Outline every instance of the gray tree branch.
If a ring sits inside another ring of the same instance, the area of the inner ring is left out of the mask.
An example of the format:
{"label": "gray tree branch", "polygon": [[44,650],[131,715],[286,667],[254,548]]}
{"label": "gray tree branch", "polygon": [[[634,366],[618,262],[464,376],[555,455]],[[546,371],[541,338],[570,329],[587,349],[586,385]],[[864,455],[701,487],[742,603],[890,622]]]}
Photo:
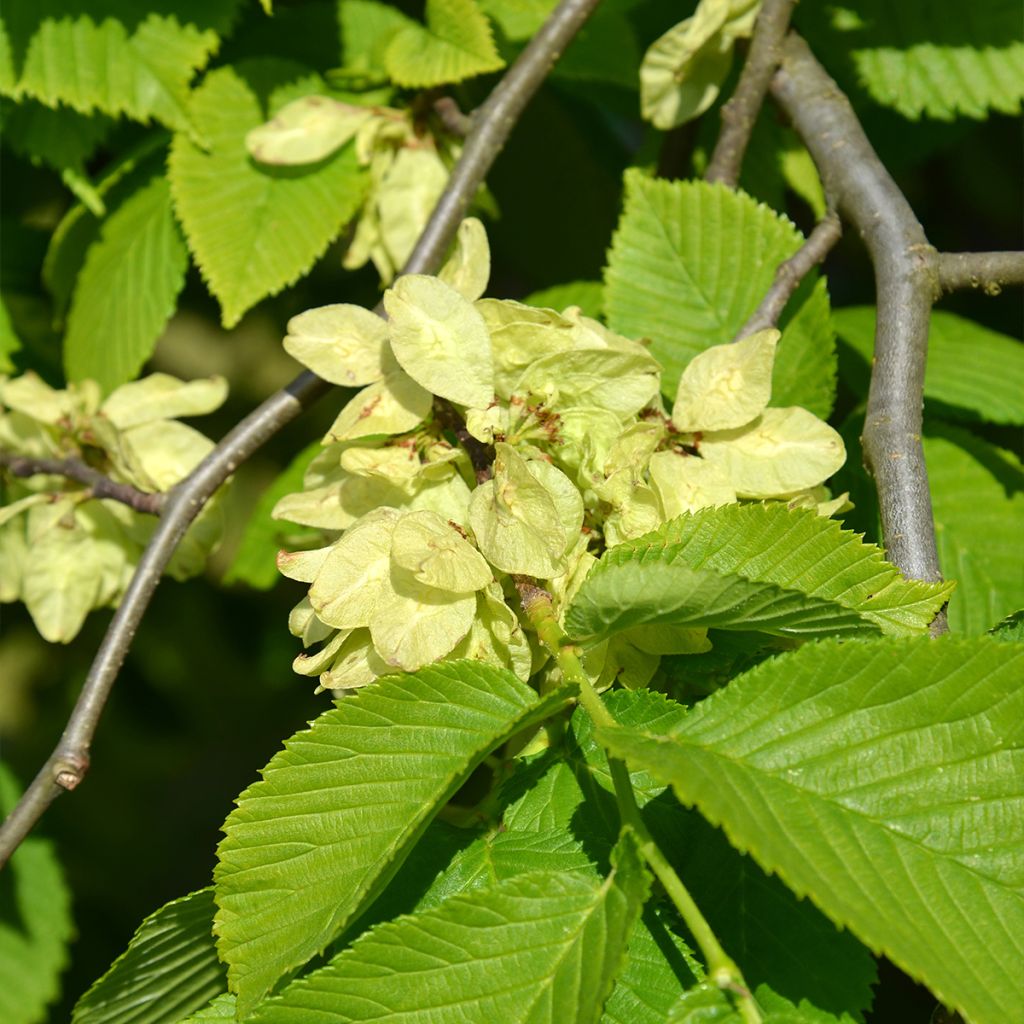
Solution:
{"label": "gray tree branch", "polygon": [[921,442],[924,375],[931,305],[937,294],[936,254],[909,204],[873,150],[847,98],[819,64],[801,38],[791,33],[786,42],[783,62],[772,82],[772,94],[791,120],[814,159],[828,195],[834,199],[841,214],[861,233],[874,266],[877,298],[875,358],[862,441],[867,467],[876,480],[885,545],[889,557],[907,577],[933,581],[941,580],[927,474]]}
{"label": "gray tree branch", "polygon": [[765,0],[756,21],[746,62],[733,95],[721,110],[722,127],[705,174],[705,180],[736,186],[739,180],[743,158],[772,77],[782,58],[783,44],[797,0]]}
{"label": "gray tree branch", "polygon": [[[88,770],[91,742],[110,692],[164,569],[191,522],[222,483],[273,435],[331,388],[328,383],[306,371],[235,426],[197,468],[167,495],[160,523],[142,557],[102,643],[58,745],[0,829],[0,867],[8,859],[59,793],[76,788]],[[438,269],[469,205],[522,112],[563,51],[597,5],[598,0],[563,0],[474,115],[471,129],[449,182],[402,273],[429,273]]]}
{"label": "gray tree branch", "polygon": [[943,292],[967,289],[980,289],[989,295],[999,295],[1003,286],[1024,286],[1024,252],[994,252],[960,253],[945,252],[939,254],[937,264],[939,285]]}
{"label": "gray tree branch", "polygon": [[131,485],[117,482],[77,458],[55,459],[31,458],[0,451],[0,464],[16,477],[26,478],[37,475],[51,475],[64,477],[87,485],[95,498],[116,500],[140,512],[159,516],[166,496],[161,493],[151,493],[140,490]]}

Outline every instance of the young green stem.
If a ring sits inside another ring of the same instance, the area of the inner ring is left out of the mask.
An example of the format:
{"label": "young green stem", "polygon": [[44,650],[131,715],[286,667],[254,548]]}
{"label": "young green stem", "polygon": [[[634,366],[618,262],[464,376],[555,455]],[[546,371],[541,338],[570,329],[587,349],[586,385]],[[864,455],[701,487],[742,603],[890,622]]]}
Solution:
{"label": "young green stem", "polygon": [[[710,979],[716,986],[735,995],[738,1008],[745,1024],[761,1024],[761,1014],[737,964],[725,952],[710,926],[674,869],[655,842],[642,818],[626,764],[608,753],[609,766],[622,822],[632,828],[638,837],[642,854],[682,917],[704,955]],[[582,666],[576,648],[568,643],[555,615],[550,594],[527,577],[515,576],[514,580],[527,618],[544,645],[554,658],[565,680],[579,687],[579,700],[597,727],[614,727],[617,723],[597,693]]]}

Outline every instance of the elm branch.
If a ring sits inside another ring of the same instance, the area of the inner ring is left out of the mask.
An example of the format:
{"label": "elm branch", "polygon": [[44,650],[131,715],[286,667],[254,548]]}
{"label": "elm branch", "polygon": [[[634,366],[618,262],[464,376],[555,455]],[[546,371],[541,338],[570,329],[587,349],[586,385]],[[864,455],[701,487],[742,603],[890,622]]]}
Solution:
{"label": "elm branch", "polygon": [[841,215],[858,230],[865,242],[875,271],[877,306],[875,354],[863,439],[866,464],[876,481],[887,556],[909,577],[936,582],[941,578],[926,467],[921,442],[924,374],[931,307],[937,293],[936,254],[909,204],[873,150],[849,102],[800,37],[792,33],[786,39],[783,61],[771,84],[772,95],[787,115],[814,159],[828,196],[833,198]]}
{"label": "elm branch", "polygon": [[16,477],[25,478],[38,475],[60,476],[86,485],[95,498],[115,500],[143,513],[160,515],[165,499],[165,494],[141,491],[130,484],[116,482],[77,458],[53,459],[23,457],[8,452],[0,452],[0,464]]}
{"label": "elm branch", "polygon": [[943,292],[970,289],[979,289],[989,295],[998,295],[1004,286],[1024,286],[1024,252],[994,252],[944,253],[938,254],[937,265],[939,285]]}
{"label": "elm branch", "polygon": [[722,128],[705,174],[705,180],[735,187],[739,180],[743,158],[773,75],[782,60],[784,42],[796,0],[765,0],[756,20],[747,59],[733,95],[721,110]]}

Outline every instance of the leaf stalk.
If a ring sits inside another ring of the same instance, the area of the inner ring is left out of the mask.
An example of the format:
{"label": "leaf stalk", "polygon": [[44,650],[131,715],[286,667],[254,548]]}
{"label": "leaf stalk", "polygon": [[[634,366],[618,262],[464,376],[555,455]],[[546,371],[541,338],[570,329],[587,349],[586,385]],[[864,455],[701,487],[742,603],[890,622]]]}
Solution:
{"label": "leaf stalk", "polygon": [[[761,1014],[737,964],[725,951],[704,915],[647,828],[640,811],[626,763],[612,756],[605,747],[622,824],[631,827],[637,834],[642,855],[683,919],[703,954],[711,981],[719,988],[736,997],[738,1010],[745,1024],[762,1024]],[[515,576],[514,580],[525,614],[541,641],[554,658],[566,682],[575,683],[579,689],[579,701],[598,728],[614,727],[618,724],[599,696],[580,661],[577,647],[569,643],[556,617],[550,594],[527,577]]]}

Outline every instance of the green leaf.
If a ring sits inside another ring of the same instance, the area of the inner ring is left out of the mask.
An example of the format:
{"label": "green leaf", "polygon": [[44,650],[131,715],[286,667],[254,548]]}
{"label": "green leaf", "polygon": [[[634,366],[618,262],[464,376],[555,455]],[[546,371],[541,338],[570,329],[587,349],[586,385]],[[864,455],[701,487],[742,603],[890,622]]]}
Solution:
{"label": "green leaf", "polygon": [[[69,894],[60,865],[50,842],[30,835],[15,851],[0,878],[0,1018],[7,1024],[35,1024],[47,1019],[46,1008],[60,993],[59,977],[67,963],[67,946],[73,934]],[[22,789],[5,765],[0,764],[0,811],[6,817],[17,801]]]}
{"label": "green leaf", "polygon": [[59,0],[43,0],[39,3],[13,5],[6,13],[7,61],[0,50],[0,87],[11,95],[32,97],[52,107],[62,103],[86,114],[96,110],[145,122],[155,119],[175,128],[188,129],[188,85],[195,72],[203,68],[220,44],[220,34],[230,27],[239,0],[176,0],[171,14],[142,10],[131,0],[100,0],[78,14]]}
{"label": "green leaf", "polygon": [[[706,981],[683,994],[664,1020],[665,1024],[745,1024],[747,1018],[737,1005],[733,996]],[[765,984],[754,988],[754,999],[760,1010],[762,1024],[853,1024],[853,1018],[844,1014],[841,1019],[818,1008],[804,999],[798,1006],[778,995]]]}
{"label": "green leaf", "polygon": [[697,983],[702,971],[688,946],[666,923],[667,914],[661,914],[649,906],[634,927],[629,939],[627,963],[617,977],[614,989],[605,1006],[602,1024],[664,1024],[668,1012],[684,990]]}
{"label": "green leaf", "polygon": [[[651,339],[651,352],[665,368],[662,384],[667,394],[674,394],[681,372],[690,359],[710,346],[730,342],[769,289],[777,266],[799,248],[804,239],[787,219],[742,193],[718,184],[654,180],[633,169],[625,177],[626,201],[606,266],[604,304],[610,328],[629,337]],[[778,407],[800,405],[825,418],[831,410],[835,384],[835,352],[828,316],[828,297],[823,283],[812,274],[795,294],[780,325],[783,333],[776,357],[771,404]]]}
{"label": "green leaf", "polygon": [[207,888],[168,903],[143,921],[125,951],[76,1003],[71,1024],[177,1024],[184,1016],[204,1006],[226,988],[225,969],[218,959],[212,931],[215,907],[212,888]]}
{"label": "green leaf", "polygon": [[114,123],[105,116],[85,117],[65,107],[54,110],[34,101],[27,100],[19,103],[3,105],[3,136],[10,147],[36,165],[46,165],[63,174],[67,185],[99,217],[105,212],[102,199],[86,177],[85,162],[109,133]]}
{"label": "green leaf", "polygon": [[304,477],[309,464],[323,449],[318,440],[303,449],[261,495],[250,516],[235,555],[223,578],[225,584],[241,582],[259,590],[270,590],[281,577],[276,565],[277,552],[286,545],[286,539],[294,539],[296,534],[313,536],[316,532],[291,525],[286,526],[271,518],[272,509],[285,495],[302,490]]}
{"label": "green leaf", "polygon": [[[925,397],[943,403],[943,413],[969,419],[981,418],[994,423],[1024,425],[1024,345],[1014,338],[991,330],[963,317],[943,312],[933,312],[930,321],[927,362],[924,389]],[[832,318],[837,334],[848,343],[870,364],[874,350],[875,310],[874,306],[851,306],[833,311]]]}
{"label": "green leaf", "polygon": [[[753,986],[765,981],[792,1000],[808,999],[831,1012],[856,1012],[870,1005],[874,963],[869,953],[849,933],[839,931],[810,902],[798,900],[780,881],[763,873],[753,861],[731,848],[718,831],[668,798],[662,782],[644,769],[631,772],[631,780],[648,826],[690,889],[724,947],[742,965],[746,981]],[[504,835],[523,835],[521,830],[534,829],[542,838],[562,829],[581,838],[584,850],[600,849],[594,838],[614,836],[618,818],[606,754],[594,735],[593,722],[583,710],[575,712],[553,764],[550,756],[524,767],[506,785],[502,795],[519,798],[503,814]],[[688,710],[654,692],[615,690],[604,695],[605,704],[619,725],[661,735],[683,723]],[[678,961],[674,968],[655,949],[633,973],[636,1020],[660,1024],[673,1001],[695,978],[680,984]],[[642,1009],[660,992],[660,1017]],[[663,950],[671,949],[672,937],[662,934],[658,946]],[[634,1024],[633,1017],[622,1008],[616,1018]],[[643,949],[646,939],[635,932],[631,940],[631,959],[634,939]]]}
{"label": "green leaf", "polygon": [[[502,796],[508,803],[502,818],[504,828],[513,833],[566,830],[585,839],[597,838],[605,847],[613,842],[619,828],[619,816],[610,769],[604,748],[595,739],[593,722],[585,711],[578,709],[571,718],[559,747],[545,756],[522,765],[503,787]],[[602,698],[618,723],[629,726],[665,731],[685,714],[685,708],[650,690],[643,689],[636,691],[611,691]],[[665,791],[665,785],[645,771],[633,771],[631,781],[638,804],[649,815],[651,802]],[[668,806],[673,825],[661,825],[649,819],[648,824],[660,835],[676,827],[684,816],[679,806],[669,800]]]}
{"label": "green leaf", "polygon": [[8,300],[6,296],[0,295],[0,373],[7,374],[13,373],[15,366],[11,357],[22,348],[22,342],[15,330],[8,307]]}
{"label": "green leaf", "polygon": [[296,734],[264,770],[264,778],[244,792],[226,824],[216,872],[219,948],[243,1014],[285,974],[319,952],[374,899],[399,866],[438,808],[452,796],[480,761],[507,736],[554,712],[567,699],[563,691],[542,700],[510,673],[467,661],[426,668],[412,675],[389,677],[349,698],[319,717],[309,730]]}
{"label": "green leaf", "polygon": [[161,129],[156,129],[143,136],[142,140],[119,159],[99,179],[94,188],[95,198],[103,207],[98,213],[79,196],[79,202],[70,207],[53,232],[43,261],[42,278],[53,299],[55,323],[62,323],[80,272],[90,248],[99,236],[104,211],[112,211],[146,185],[154,175],[164,173],[166,158],[165,149],[170,137]]}
{"label": "green leaf", "polygon": [[[208,286],[221,305],[224,326],[233,327],[250,307],[268,295],[275,294],[305,274],[363,202],[366,174],[357,165],[353,146],[346,146],[326,161],[302,171],[257,166],[245,150],[245,134],[267,120],[256,91],[241,71],[311,93],[323,87],[317,76],[305,75],[294,65],[268,59],[242,68],[224,67],[210,73],[193,95],[189,112],[209,147],[201,150],[184,132],[174,135],[168,171],[176,210],[184,227],[190,248]],[[278,89],[277,106],[289,99]],[[272,96],[269,114],[274,114],[276,99]]]}
{"label": "green leaf", "polygon": [[426,0],[426,28],[413,22],[397,32],[388,45],[385,55],[385,65],[389,75],[396,84],[407,87],[428,87],[456,82],[502,68],[504,64],[495,47],[489,23],[473,0]]}
{"label": "green leaf", "polygon": [[905,0],[897,10],[883,0],[846,0],[840,7],[823,10],[817,17],[826,23],[818,26],[828,58],[851,60],[858,79],[877,102],[915,120],[923,115],[949,121],[960,115],[984,120],[991,110],[1007,114],[1019,113],[1024,92],[1024,55],[1019,4],[1012,0],[985,0],[981,3],[944,5],[938,18],[935,5],[927,0]]}
{"label": "green leaf", "polygon": [[1008,616],[995,627],[988,632],[1001,641],[1024,641],[1024,609],[1015,612]]}
{"label": "green leaf", "polygon": [[761,870],[754,860],[731,847],[721,832],[694,814],[687,822],[685,841],[674,850],[675,864],[722,945],[742,967],[746,984],[755,988],[765,984],[795,1003],[805,1000],[833,1014],[851,1013],[859,1018],[872,1004],[872,987],[877,981],[875,962],[869,950],[849,932],[836,927],[812,902],[797,898],[780,879]]}
{"label": "green leaf", "polygon": [[441,906],[371,930],[327,966],[289,985],[278,997],[262,1005],[252,1017],[253,1024],[285,1024],[304,1014],[325,1022],[386,1021],[429,1021],[441,1024],[491,1020],[509,1024],[595,1024],[625,954],[626,938],[647,897],[649,881],[632,834],[624,833],[608,879],[602,880],[571,872],[539,871],[512,878],[491,887],[447,900]]}
{"label": "green leaf", "polygon": [[779,874],[798,895],[809,895],[830,917],[930,987],[938,998],[978,1024],[997,1024],[1014,1018],[1023,996],[1019,966],[1024,958],[1024,913],[1018,853],[1023,842],[1021,751],[1024,744],[1024,646],[983,638],[969,640],[919,638],[858,643],[822,642],[763,663],[696,707],[679,726],[662,733],[617,727],[597,732],[615,754],[671,783],[682,802],[694,805],[765,869]]}
{"label": "green leaf", "polygon": [[931,491],[940,566],[947,577],[958,581],[947,611],[952,631],[973,634],[983,633],[1013,611],[1024,606],[1024,573],[1021,566],[1021,539],[1024,535],[1024,468],[1012,453],[997,447],[965,431],[938,423],[927,424],[923,441]]}
{"label": "green leaf", "polygon": [[181,1022],[181,1024],[207,1024],[218,1021],[236,1021],[236,999],[234,995],[225,993],[214,998],[208,1005]]}
{"label": "green leaf", "polygon": [[68,380],[95,379],[106,393],[135,378],[152,353],[157,341],[176,306],[177,297],[184,284],[189,254],[172,213],[168,180],[160,174],[143,185],[106,219],[78,277],[68,316],[64,348],[64,365]]}
{"label": "green leaf", "polygon": [[375,0],[338,0],[338,19],[341,24],[345,78],[363,85],[375,84],[387,80],[386,57],[387,48],[395,35],[403,29],[415,23],[400,11],[386,3]]}
{"label": "green leaf", "polygon": [[556,828],[551,830],[489,832],[458,851],[444,871],[438,875],[417,902],[416,911],[426,910],[439,905],[456,893],[466,893],[491,886],[506,879],[541,870],[582,873],[600,877],[596,851],[600,850],[600,859],[606,866],[611,844],[585,843],[565,828]]}
{"label": "green leaf", "polygon": [[583,315],[596,319],[600,318],[602,313],[603,287],[601,282],[580,280],[552,286],[532,293],[523,300],[525,304],[536,307],[550,308],[560,312],[570,306],[578,306]]}
{"label": "green leaf", "polygon": [[549,16],[556,5],[557,0],[480,0],[480,7],[496,21],[505,37],[511,42],[521,42],[527,40],[535,34]]}
{"label": "green leaf", "polygon": [[879,549],[810,510],[790,510],[780,504],[750,504],[704,510],[672,520],[657,531],[609,550],[590,573],[566,614],[566,629],[578,638],[605,634],[647,622],[667,622],[737,629],[754,629],[787,635],[869,634],[876,631],[904,635],[924,630],[947,598],[952,587],[906,580],[884,560]]}

